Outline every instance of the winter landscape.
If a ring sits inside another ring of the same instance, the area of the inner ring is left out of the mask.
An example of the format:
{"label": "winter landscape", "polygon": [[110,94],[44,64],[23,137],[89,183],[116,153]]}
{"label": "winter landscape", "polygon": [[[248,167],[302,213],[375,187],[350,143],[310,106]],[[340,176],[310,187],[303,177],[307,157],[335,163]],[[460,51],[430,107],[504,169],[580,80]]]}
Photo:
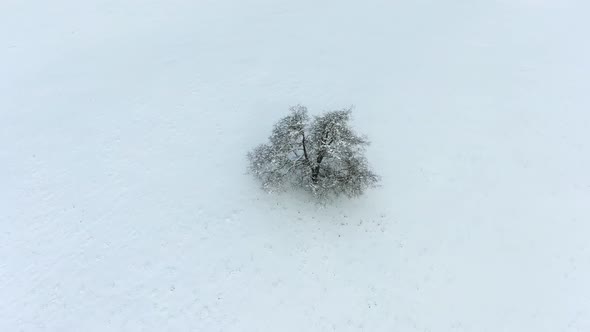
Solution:
{"label": "winter landscape", "polygon": [[[590,9],[590,3],[582,0],[369,1],[107,0],[2,0],[0,12],[0,331],[429,331],[524,332],[590,331]],[[248,152],[267,141],[273,127],[295,105],[306,105],[311,116],[354,106],[349,124],[372,141],[365,154],[380,183],[357,198],[340,197],[328,204],[318,204],[313,194],[298,190],[268,195],[248,169]]]}

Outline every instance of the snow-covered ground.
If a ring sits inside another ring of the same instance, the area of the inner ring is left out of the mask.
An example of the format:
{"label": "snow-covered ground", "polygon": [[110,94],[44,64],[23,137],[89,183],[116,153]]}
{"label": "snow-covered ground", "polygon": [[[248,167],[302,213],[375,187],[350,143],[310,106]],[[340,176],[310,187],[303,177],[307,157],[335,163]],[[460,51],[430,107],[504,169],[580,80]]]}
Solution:
{"label": "snow-covered ground", "polygon": [[[590,3],[584,0],[394,1],[87,0],[3,0],[0,4],[0,331],[515,331],[590,331],[590,19]],[[382,187],[355,201],[344,200],[322,209],[300,194],[266,195],[246,173],[245,152],[266,139],[274,122],[296,103],[305,104],[314,113],[355,104],[354,125],[373,140],[367,156],[383,179]]]}

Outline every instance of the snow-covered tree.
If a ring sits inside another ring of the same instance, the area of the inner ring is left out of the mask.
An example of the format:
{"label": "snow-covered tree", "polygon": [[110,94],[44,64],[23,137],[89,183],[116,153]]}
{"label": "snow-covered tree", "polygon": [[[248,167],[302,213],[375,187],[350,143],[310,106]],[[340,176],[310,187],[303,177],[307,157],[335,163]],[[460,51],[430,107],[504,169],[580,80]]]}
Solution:
{"label": "snow-covered tree", "polygon": [[331,111],[310,121],[306,106],[295,106],[290,109],[290,114],[282,119],[275,125],[269,140],[269,144],[260,145],[248,154],[250,172],[260,179],[265,190],[270,191],[282,190],[291,185],[303,187],[322,199],[344,195],[351,197],[361,196],[364,190],[377,184],[379,177],[371,171],[364,155],[364,148],[370,144],[366,138],[358,135],[350,128],[349,124],[351,109]]}

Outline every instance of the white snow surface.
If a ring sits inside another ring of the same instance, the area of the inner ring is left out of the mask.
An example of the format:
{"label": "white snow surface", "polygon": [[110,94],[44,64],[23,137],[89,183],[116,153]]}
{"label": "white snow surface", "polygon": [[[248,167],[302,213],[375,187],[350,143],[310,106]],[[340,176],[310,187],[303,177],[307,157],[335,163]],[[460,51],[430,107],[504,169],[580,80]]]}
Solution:
{"label": "white snow surface", "polygon": [[[579,0],[402,1],[140,0],[2,0],[0,12],[0,331],[532,331],[590,331],[590,2]],[[343,199],[323,209],[302,193],[266,194],[246,171],[246,151],[266,140],[275,121],[300,102],[314,114],[355,104],[353,125],[374,142],[366,153],[376,172],[382,175],[382,186],[355,200]]]}

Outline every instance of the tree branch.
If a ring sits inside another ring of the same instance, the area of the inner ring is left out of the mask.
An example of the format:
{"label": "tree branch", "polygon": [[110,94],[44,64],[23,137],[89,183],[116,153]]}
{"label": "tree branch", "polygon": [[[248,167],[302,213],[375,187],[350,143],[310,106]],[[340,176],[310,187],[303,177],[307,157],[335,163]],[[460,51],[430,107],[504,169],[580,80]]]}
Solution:
{"label": "tree branch", "polygon": [[306,133],[302,132],[302,143],[304,155],[306,162],[309,163],[309,159],[306,147],[306,141],[305,134]]}

